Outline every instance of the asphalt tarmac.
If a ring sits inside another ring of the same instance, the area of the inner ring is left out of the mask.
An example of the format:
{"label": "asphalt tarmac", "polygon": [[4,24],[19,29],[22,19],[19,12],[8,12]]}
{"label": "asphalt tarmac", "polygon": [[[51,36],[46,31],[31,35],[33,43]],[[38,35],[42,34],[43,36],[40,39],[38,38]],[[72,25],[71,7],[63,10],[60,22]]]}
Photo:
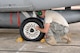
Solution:
{"label": "asphalt tarmac", "polygon": [[45,43],[37,42],[28,42],[30,41],[16,42],[16,40],[19,36],[20,38],[19,29],[0,29],[0,53],[80,53],[80,23],[73,23],[75,24],[70,24],[70,30],[72,42],[68,44],[64,43],[66,42],[61,42],[56,45],[52,46],[49,45]]}

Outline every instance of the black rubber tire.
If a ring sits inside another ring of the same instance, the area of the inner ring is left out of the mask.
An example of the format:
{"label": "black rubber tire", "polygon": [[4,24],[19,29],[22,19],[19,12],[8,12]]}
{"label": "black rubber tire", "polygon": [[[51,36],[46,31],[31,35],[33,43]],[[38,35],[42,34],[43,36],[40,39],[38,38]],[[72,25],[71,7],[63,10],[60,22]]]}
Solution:
{"label": "black rubber tire", "polygon": [[39,41],[44,37],[45,33],[40,32],[39,36],[38,37],[34,39],[30,39],[25,36],[23,32],[23,29],[26,24],[30,22],[34,22],[40,26],[42,28],[44,28],[43,23],[40,19],[32,17],[33,18],[28,18],[23,21],[20,27],[20,33],[23,39],[27,41]]}

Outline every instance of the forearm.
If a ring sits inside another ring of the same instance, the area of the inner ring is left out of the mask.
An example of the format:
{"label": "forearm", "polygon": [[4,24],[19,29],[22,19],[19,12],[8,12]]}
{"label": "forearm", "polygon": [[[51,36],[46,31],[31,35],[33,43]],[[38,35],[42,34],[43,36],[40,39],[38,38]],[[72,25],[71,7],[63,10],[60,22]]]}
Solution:
{"label": "forearm", "polygon": [[43,28],[38,28],[38,30],[44,33],[48,33],[46,32],[48,31]]}
{"label": "forearm", "polygon": [[36,29],[44,33],[47,33],[50,26],[50,24],[44,24],[44,28],[36,27]]}

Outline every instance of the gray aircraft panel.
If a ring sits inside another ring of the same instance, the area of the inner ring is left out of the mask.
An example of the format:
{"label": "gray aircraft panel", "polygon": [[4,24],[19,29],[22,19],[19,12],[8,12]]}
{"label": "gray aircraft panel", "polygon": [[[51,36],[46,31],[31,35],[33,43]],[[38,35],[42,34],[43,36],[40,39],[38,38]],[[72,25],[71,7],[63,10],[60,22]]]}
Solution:
{"label": "gray aircraft panel", "polygon": [[80,5],[80,0],[37,0],[33,1],[35,0],[30,0],[35,8],[34,9],[34,10],[38,10],[47,9],[59,7],[67,7],[76,5]]}
{"label": "gray aircraft panel", "polygon": [[0,0],[0,12],[4,12],[17,11],[32,11],[37,10],[48,9],[56,7],[67,7],[75,5],[80,5],[80,0]]}
{"label": "gray aircraft panel", "polygon": [[80,10],[58,10],[57,12],[61,14],[68,22],[69,23],[71,23],[80,22]]}
{"label": "gray aircraft panel", "polygon": [[18,11],[24,11],[33,10],[32,7],[32,5],[29,0],[7,0],[3,1],[5,0],[0,0],[0,12],[6,12],[13,11],[11,12]]}
{"label": "gray aircraft panel", "polygon": [[[17,17],[16,13],[12,13],[12,24],[10,24],[10,13],[0,13],[0,27],[2,27],[6,28],[6,27],[10,28],[14,28],[18,27],[17,18]],[[60,13],[68,22],[69,23],[74,23],[72,22],[76,23],[74,22],[80,22],[80,10],[59,10],[61,11],[57,10],[56,12]],[[24,22],[22,21],[26,19],[26,18],[21,12],[20,14],[20,20],[21,22],[20,23]],[[27,16],[27,18],[28,18],[28,17]]]}

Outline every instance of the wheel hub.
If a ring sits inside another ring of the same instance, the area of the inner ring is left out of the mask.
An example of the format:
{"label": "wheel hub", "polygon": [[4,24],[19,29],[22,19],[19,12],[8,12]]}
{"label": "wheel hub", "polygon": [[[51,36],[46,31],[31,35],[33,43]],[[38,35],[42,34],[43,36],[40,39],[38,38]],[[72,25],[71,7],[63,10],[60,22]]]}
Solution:
{"label": "wheel hub", "polygon": [[40,33],[40,31],[35,29],[36,26],[38,26],[38,24],[33,22],[28,22],[30,23],[27,23],[24,27],[23,31],[25,36],[30,39],[34,39],[38,37]]}
{"label": "wheel hub", "polygon": [[34,29],[31,28],[30,32],[34,32]]}

